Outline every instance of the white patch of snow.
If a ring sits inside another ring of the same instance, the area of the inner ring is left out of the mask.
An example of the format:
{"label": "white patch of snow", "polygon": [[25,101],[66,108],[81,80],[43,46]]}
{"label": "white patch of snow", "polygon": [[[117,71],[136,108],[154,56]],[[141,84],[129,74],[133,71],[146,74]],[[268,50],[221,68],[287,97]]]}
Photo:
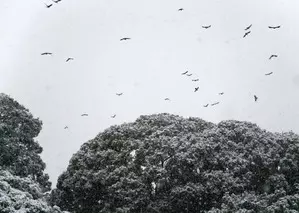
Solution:
{"label": "white patch of snow", "polygon": [[151,184],[154,190],[156,189],[156,184],[157,183],[153,182]]}
{"label": "white patch of snow", "polygon": [[131,157],[132,155],[133,161],[135,158],[136,154],[136,150],[134,150],[130,152]]}
{"label": "white patch of snow", "polygon": [[141,166],[141,169],[144,170],[147,168],[145,166]]}

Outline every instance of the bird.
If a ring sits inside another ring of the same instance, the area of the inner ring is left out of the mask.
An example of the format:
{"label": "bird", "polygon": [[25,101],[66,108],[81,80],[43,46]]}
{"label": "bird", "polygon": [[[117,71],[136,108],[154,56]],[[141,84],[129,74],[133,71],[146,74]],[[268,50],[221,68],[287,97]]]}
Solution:
{"label": "bird", "polygon": [[187,71],[183,73],[181,74],[184,75],[188,73],[188,71]]}
{"label": "bird", "polygon": [[170,101],[170,99],[168,98],[163,99],[166,101]]}
{"label": "bird", "polygon": [[187,74],[187,76],[192,76],[192,74]]}
{"label": "bird", "polygon": [[225,92],[220,92],[219,95],[223,95],[224,93]]}
{"label": "bird", "polygon": [[57,1],[53,0],[51,0],[55,3],[58,3],[62,0],[55,0]]}
{"label": "bird", "polygon": [[270,61],[273,57],[278,57],[278,55],[272,54],[269,58]]}
{"label": "bird", "polygon": [[268,26],[269,29],[277,29],[281,27],[280,25],[278,26]]}
{"label": "bird", "polygon": [[132,38],[125,37],[123,38],[121,38],[120,41],[130,40]]}
{"label": "bird", "polygon": [[194,91],[195,92],[197,92],[199,88],[200,87],[196,87]]}
{"label": "bird", "polygon": [[249,30],[252,26],[252,24],[249,25],[249,26],[244,29],[245,31]]}
{"label": "bird", "polygon": [[53,4],[47,5],[45,2],[46,7],[48,8],[52,7]]}
{"label": "bird", "polygon": [[258,98],[255,94],[254,97],[255,103],[258,99]]}
{"label": "bird", "polygon": [[210,105],[213,106],[214,106],[220,103],[221,102],[216,102],[212,104]]}
{"label": "bird", "polygon": [[252,32],[250,31],[249,31],[245,33],[243,37],[244,38],[249,34]]}
{"label": "bird", "polygon": [[64,129],[68,129],[68,126],[65,126]]}
{"label": "bird", "polygon": [[69,60],[73,60],[75,59],[70,57],[68,58],[67,58],[66,62],[71,61]]}
{"label": "bird", "polygon": [[268,76],[274,73],[272,72],[268,73],[264,74],[267,76]]}
{"label": "bird", "polygon": [[116,114],[115,114],[111,116],[111,118],[115,118],[116,116]]}
{"label": "bird", "polygon": [[196,82],[200,80],[198,79],[192,79],[192,81]]}
{"label": "bird", "polygon": [[178,11],[183,11],[184,9],[183,8],[179,8]]}
{"label": "bird", "polygon": [[207,25],[209,26],[202,26],[202,28],[207,29],[211,27],[211,25]]}
{"label": "bird", "polygon": [[81,114],[81,116],[88,116],[88,114],[84,113],[85,114]]}
{"label": "bird", "polygon": [[41,55],[52,55],[52,53],[48,52],[43,52],[45,53],[41,53]]}
{"label": "bird", "polygon": [[210,105],[208,104],[207,104],[202,107],[208,107]]}
{"label": "bird", "polygon": [[119,96],[123,95],[123,93],[116,93],[117,96]]}

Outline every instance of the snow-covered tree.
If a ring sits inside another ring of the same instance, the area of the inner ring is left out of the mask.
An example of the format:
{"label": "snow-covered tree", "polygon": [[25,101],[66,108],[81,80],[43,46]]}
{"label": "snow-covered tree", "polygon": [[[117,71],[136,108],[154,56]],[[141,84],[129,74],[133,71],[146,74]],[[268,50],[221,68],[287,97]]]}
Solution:
{"label": "snow-covered tree", "polygon": [[45,197],[39,184],[35,182],[35,181],[28,177],[22,177],[16,176],[12,174],[8,171],[2,169],[0,172],[0,212],[3,213],[62,213],[59,207],[56,206],[52,207],[47,204]]}
{"label": "snow-covered tree", "polygon": [[0,166],[5,169],[16,175],[23,177],[31,176],[33,180],[37,181],[45,191],[50,190],[51,183],[49,182],[49,178],[47,174],[44,174],[45,164],[40,157],[40,153],[42,152],[42,147],[34,139],[39,133],[42,127],[42,123],[39,119],[33,118],[32,114],[24,107],[7,95],[0,93]]}
{"label": "snow-covered tree", "polygon": [[181,117],[167,114],[157,114],[149,116],[142,116],[134,122],[112,127],[99,134],[93,139],[82,145],[81,149],[71,158],[70,163],[66,171],[58,178],[57,189],[52,191],[52,204],[57,204],[63,209],[78,213],[123,212],[137,213],[142,212],[159,212],[164,213],[191,212],[226,212],[299,212],[299,136],[293,133],[273,133],[260,129],[257,125],[247,122],[231,121],[223,121],[216,125],[197,118],[191,118],[185,119]]}
{"label": "snow-covered tree", "polygon": [[44,174],[45,165],[39,155],[42,151],[42,149],[34,139],[40,133],[42,122],[33,117],[28,110],[8,96],[0,93],[0,213],[62,213],[59,207],[55,206],[51,207],[47,202],[47,198],[49,198],[49,192],[51,184],[48,180],[48,175]]}

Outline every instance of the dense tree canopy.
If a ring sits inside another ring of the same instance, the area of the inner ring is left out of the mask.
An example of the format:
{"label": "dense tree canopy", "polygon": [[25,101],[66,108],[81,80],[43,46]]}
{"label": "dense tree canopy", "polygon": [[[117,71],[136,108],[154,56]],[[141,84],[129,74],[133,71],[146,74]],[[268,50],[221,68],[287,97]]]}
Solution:
{"label": "dense tree canopy", "polygon": [[42,151],[42,149],[34,139],[40,132],[42,123],[31,115],[28,110],[6,95],[0,93],[0,213],[61,213],[60,208],[56,206],[52,207],[47,203],[47,198],[49,198],[49,190],[51,185],[48,179],[48,175],[43,173],[45,166],[39,155]]}
{"label": "dense tree canopy", "polygon": [[52,203],[58,205],[63,209],[78,213],[119,212],[159,212],[163,213],[192,212],[226,212],[299,212],[299,136],[292,133],[272,133],[261,129],[255,124],[230,120],[221,122],[217,125],[195,118],[185,119],[181,117],[167,114],[158,114],[149,116],[141,116],[136,122],[111,127],[83,145],[78,152],[74,154],[66,171],[59,177],[56,190],[52,191]]}
{"label": "dense tree canopy", "polygon": [[42,127],[42,123],[39,119],[33,118],[32,114],[24,107],[8,96],[0,93],[0,166],[5,169],[16,175],[23,177],[31,176],[33,180],[35,180],[40,183],[44,190],[50,190],[51,183],[47,180],[49,179],[48,174],[44,174],[45,164],[41,159],[39,154],[42,152],[42,148],[34,139],[39,133]]}
{"label": "dense tree canopy", "polygon": [[28,177],[22,177],[16,176],[12,174],[8,171],[1,169],[0,172],[0,212],[3,213],[61,213],[60,208],[56,206],[52,207],[47,204],[45,195],[40,187],[40,185]]}

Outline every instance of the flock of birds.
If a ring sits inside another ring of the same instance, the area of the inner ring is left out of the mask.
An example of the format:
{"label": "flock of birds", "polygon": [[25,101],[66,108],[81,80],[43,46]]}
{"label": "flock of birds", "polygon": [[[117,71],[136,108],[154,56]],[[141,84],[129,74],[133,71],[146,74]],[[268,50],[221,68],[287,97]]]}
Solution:
{"label": "flock of birds", "polygon": [[[245,32],[243,36],[243,38],[247,37],[251,32],[252,24],[251,24],[245,28]],[[214,106],[219,104],[220,102],[219,101],[212,103],[203,105],[203,107]],[[277,26],[268,26],[269,29],[274,30],[278,29],[282,26],[279,25]],[[186,71],[182,73],[181,74],[189,77],[193,75],[192,73],[189,73],[189,71]],[[124,37],[120,39],[121,43],[123,41],[131,40],[131,38],[129,37]],[[274,59],[272,58],[276,58],[279,56],[276,54],[272,54],[271,56],[270,54],[269,60]],[[45,52],[40,55],[46,56],[44,55],[48,55],[52,56],[54,54],[50,52]],[[212,25],[206,25],[201,27],[204,29],[208,29],[212,27]],[[46,8],[50,8],[54,5],[53,4],[49,4],[49,5],[45,3],[46,7]],[[70,57],[66,59],[66,62],[68,62],[72,60],[74,60],[74,58]],[[258,100],[258,98],[255,94],[253,97],[255,102],[259,101]],[[56,4],[63,0],[51,0]],[[199,86],[198,86],[194,88],[194,92],[196,92],[199,90]],[[269,72],[264,75],[268,76],[273,74],[273,72]],[[192,79],[193,82],[197,82],[199,81],[198,77],[197,79]],[[117,96],[121,96],[124,94],[122,93],[116,93]],[[184,8],[179,8],[178,11],[180,12],[184,10]],[[88,116],[87,112],[83,114],[80,115],[82,116]],[[168,98],[163,99],[166,101],[170,101],[170,98],[166,97]],[[115,114],[111,116],[111,118],[115,118],[116,116],[116,114]],[[219,95],[224,95],[224,92],[220,92]],[[66,125],[64,129],[68,129],[68,125],[67,127]]]}

